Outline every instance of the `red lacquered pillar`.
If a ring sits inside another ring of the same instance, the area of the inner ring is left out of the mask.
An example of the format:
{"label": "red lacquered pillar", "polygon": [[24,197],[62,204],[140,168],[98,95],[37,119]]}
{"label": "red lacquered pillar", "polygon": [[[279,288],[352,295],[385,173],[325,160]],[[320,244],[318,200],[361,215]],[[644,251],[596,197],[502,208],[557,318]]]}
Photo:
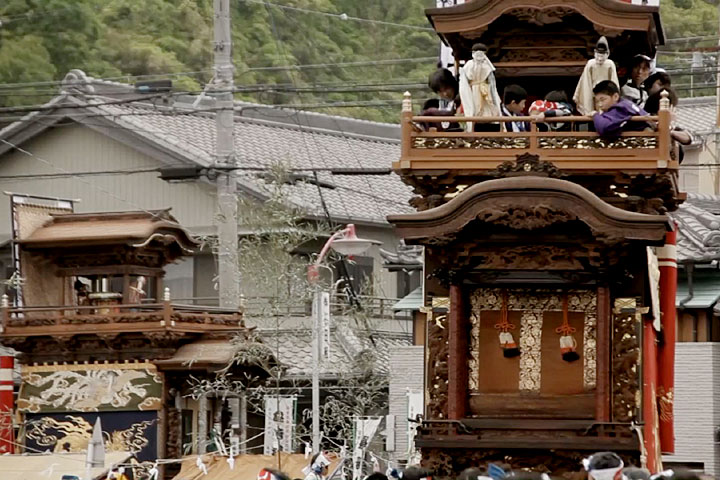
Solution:
{"label": "red lacquered pillar", "polygon": [[677,256],[676,250],[677,230],[677,225],[675,230],[667,233],[665,246],[657,250],[660,275],[660,304],[662,315],[663,341],[659,348],[658,357],[658,380],[657,397],[659,414],[660,436],[660,442],[662,453],[670,454],[674,453],[674,415],[673,411],[674,395],[674,378],[676,327]]}

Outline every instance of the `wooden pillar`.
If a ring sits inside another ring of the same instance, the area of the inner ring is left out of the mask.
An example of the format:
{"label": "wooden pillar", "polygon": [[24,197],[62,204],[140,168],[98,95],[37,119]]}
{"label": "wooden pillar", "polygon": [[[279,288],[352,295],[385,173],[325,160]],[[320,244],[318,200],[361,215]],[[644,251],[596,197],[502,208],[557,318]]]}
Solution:
{"label": "wooden pillar", "polygon": [[122,302],[125,304],[129,304],[130,302],[130,276],[127,272],[123,276],[123,291],[122,289],[123,298]]}
{"label": "wooden pillar", "polygon": [[612,326],[612,321],[610,303],[610,293],[607,287],[602,286],[597,289],[597,347],[596,360],[596,412],[595,417],[598,422],[607,422],[611,421],[611,387],[610,383],[611,375],[610,361],[611,351],[610,342]]}
{"label": "wooden pillar", "polygon": [[160,303],[163,299],[164,285],[163,280],[164,276],[164,272],[161,272],[156,275],[156,284],[155,303]]}
{"label": "wooden pillar", "polygon": [[468,368],[467,364],[468,352],[468,336],[467,319],[464,310],[461,286],[451,284],[449,293],[450,305],[448,323],[449,332],[448,361],[448,419],[462,419],[465,415],[468,390]]}
{"label": "wooden pillar", "polygon": [[676,307],[677,275],[677,255],[676,251],[677,229],[666,234],[665,246],[659,249],[657,253],[660,273],[660,304],[662,315],[663,342],[660,346],[658,360],[658,397],[660,420],[660,442],[662,453],[674,453],[675,449],[674,434],[674,381],[675,347],[677,334]]}
{"label": "wooden pillar", "polygon": [[421,311],[414,311],[413,314],[413,345],[425,345],[426,331],[427,314]]}

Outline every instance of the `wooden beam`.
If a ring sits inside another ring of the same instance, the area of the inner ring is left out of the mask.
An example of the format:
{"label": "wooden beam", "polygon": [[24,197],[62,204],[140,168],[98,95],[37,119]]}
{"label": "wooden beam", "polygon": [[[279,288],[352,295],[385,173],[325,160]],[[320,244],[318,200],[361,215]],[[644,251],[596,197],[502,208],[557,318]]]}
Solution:
{"label": "wooden beam", "polygon": [[467,320],[464,309],[461,287],[456,284],[450,286],[449,294],[450,302],[450,308],[448,322],[449,333],[448,360],[448,419],[460,419],[465,416],[468,390],[468,368],[467,364],[468,352],[468,331]]}
{"label": "wooden beam", "polygon": [[415,437],[415,447],[425,448],[462,449],[470,448],[475,449],[481,448],[498,449],[502,448],[524,450],[542,450],[555,449],[584,450],[593,452],[602,450],[617,451],[637,451],[639,448],[636,437],[585,437],[555,438],[550,436],[536,437],[506,436],[483,439],[476,435],[456,436],[419,436]]}
{"label": "wooden beam", "polygon": [[612,321],[611,320],[610,295],[608,287],[602,286],[597,288],[597,328],[596,379],[597,379],[596,394],[596,412],[595,417],[598,422],[608,422],[611,420],[610,403],[610,382],[611,378],[610,365],[610,342]]}

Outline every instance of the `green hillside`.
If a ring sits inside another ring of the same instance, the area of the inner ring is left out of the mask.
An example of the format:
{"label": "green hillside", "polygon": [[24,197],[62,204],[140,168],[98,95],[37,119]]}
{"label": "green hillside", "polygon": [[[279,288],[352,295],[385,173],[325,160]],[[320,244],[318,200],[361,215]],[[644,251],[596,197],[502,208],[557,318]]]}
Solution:
{"label": "green hillside", "polygon": [[[187,72],[172,78],[178,90],[199,91],[212,77],[212,0],[6,0],[0,8],[0,103],[7,105],[33,104],[45,99],[53,90],[51,86],[2,88],[1,84],[33,82],[50,79],[59,80],[71,69],[78,68],[95,77],[123,80],[123,76],[152,75]],[[266,103],[321,104],[352,101],[360,103],[398,101],[404,84],[424,83],[435,64],[429,57],[436,55],[439,40],[432,32],[285,9],[245,0],[231,0],[233,15],[233,50],[238,88],[259,89],[265,84],[278,84],[281,90],[303,90],[277,93],[247,92],[237,97]],[[306,9],[417,26],[428,27],[423,11],[434,0],[408,0],[388,2],[384,0],[277,0],[281,4]],[[400,106],[383,105],[375,108],[337,108],[324,110],[376,119],[395,120]],[[276,68],[293,65],[325,65],[296,68]],[[424,58],[420,61],[393,61],[397,59]],[[386,61],[373,66],[372,61]]]}
{"label": "green hillside", "polygon": [[[272,2],[296,8],[280,8],[252,0],[232,0],[234,55],[239,98],[265,103],[302,105],[323,111],[386,121],[397,120],[401,91],[412,87],[420,95],[438,50],[438,39],[431,31],[403,26],[428,27],[423,9],[434,4],[434,0],[276,0]],[[48,99],[57,89],[56,84],[14,85],[61,79],[71,69],[78,68],[95,77],[133,82],[135,76],[156,75],[163,78],[170,73],[177,90],[198,92],[211,78],[212,0],[6,0],[0,3],[0,104],[5,106],[32,105]],[[662,0],[662,9],[667,38],[715,35],[717,27],[717,7],[702,0]],[[679,83],[688,84],[689,49],[697,45],[697,39],[683,43],[672,43],[660,57],[660,64],[676,70]],[[695,89],[685,88],[680,94],[701,93],[703,84],[713,81],[711,73],[695,75]],[[306,11],[347,14],[348,19]],[[381,20],[388,24],[358,21],[351,17]],[[336,102],[352,102],[352,106],[325,106]],[[701,61],[714,63],[713,55],[705,54]],[[710,38],[705,44],[717,44],[716,38]],[[264,91],[269,84],[275,87],[273,92]]]}

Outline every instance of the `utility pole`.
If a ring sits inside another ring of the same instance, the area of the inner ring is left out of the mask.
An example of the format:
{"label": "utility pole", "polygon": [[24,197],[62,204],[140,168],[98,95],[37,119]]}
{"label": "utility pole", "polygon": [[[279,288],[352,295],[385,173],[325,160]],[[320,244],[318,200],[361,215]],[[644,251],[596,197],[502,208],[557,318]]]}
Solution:
{"label": "utility pole", "polygon": [[[720,129],[720,37],[718,39],[718,46],[716,52],[716,68],[715,72],[716,80],[716,88],[715,92],[716,100],[716,127]],[[720,2],[717,6],[718,22],[718,35],[720,36]]]}
{"label": "utility pole", "polygon": [[212,88],[216,102],[216,163],[219,168],[217,179],[217,189],[218,209],[217,214],[219,293],[220,306],[236,310],[239,306],[239,274],[237,248],[238,240],[238,220],[236,182],[235,176],[231,168],[237,166],[234,148],[234,119],[233,108],[234,68],[232,62],[230,16],[230,0],[214,0],[214,76]]}
{"label": "utility pole", "polygon": [[[214,0],[214,76],[211,88],[216,104],[216,140],[215,163],[218,168],[217,184],[217,209],[216,218],[218,241],[218,268],[219,302],[221,307],[234,310],[240,308],[240,275],[238,263],[238,217],[236,176],[232,168],[237,166],[234,144],[234,112],[233,108],[234,70],[232,59],[231,19],[230,0]],[[231,401],[231,455],[237,454],[241,440],[245,438],[246,423],[241,420],[246,417],[242,409],[247,405],[239,399],[234,397]],[[200,452],[204,450],[201,445]]]}

